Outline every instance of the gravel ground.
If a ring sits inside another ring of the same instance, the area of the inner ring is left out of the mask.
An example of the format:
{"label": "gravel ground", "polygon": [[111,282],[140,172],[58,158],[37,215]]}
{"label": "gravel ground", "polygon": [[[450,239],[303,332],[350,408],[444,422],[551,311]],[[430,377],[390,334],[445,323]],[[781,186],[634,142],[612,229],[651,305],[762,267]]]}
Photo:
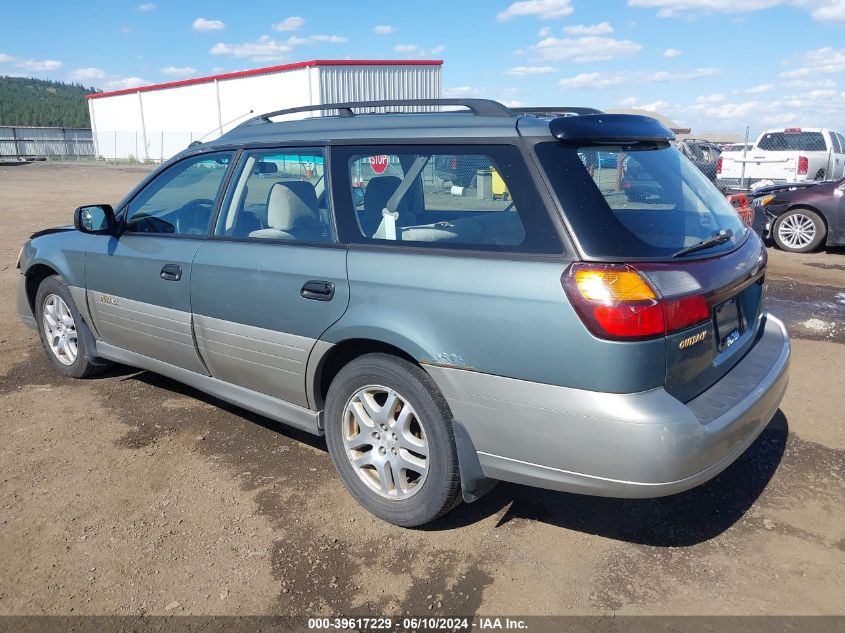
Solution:
{"label": "gravel ground", "polygon": [[301,434],[150,373],[121,368],[93,381],[72,381],[50,371],[34,333],[19,323],[14,315],[15,261],[20,244],[35,230],[70,222],[73,207],[89,202],[116,201],[146,173],[146,168],[53,163],[0,168],[0,316],[8,324],[0,334],[0,473],[0,614],[511,614],[843,614],[842,590],[845,549],[843,391],[845,296],[845,258],[841,249],[800,256],[769,250],[772,309],[785,318],[795,336],[790,388],[779,412],[762,436],[734,466],[710,483],[676,497],[637,501],[598,499],[503,484],[478,503],[461,507],[425,530],[405,530],[376,521],[352,501],[335,476],[322,439]]}

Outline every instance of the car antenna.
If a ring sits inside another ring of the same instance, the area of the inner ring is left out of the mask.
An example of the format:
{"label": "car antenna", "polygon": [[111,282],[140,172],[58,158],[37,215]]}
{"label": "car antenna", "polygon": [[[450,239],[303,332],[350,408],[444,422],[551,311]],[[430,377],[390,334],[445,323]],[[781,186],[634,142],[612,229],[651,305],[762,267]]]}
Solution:
{"label": "car antenna", "polygon": [[227,126],[253,113],[255,111],[251,108],[250,110],[221,125],[215,127],[196,141],[193,143],[200,143],[208,136],[218,130],[222,133],[222,129]]}

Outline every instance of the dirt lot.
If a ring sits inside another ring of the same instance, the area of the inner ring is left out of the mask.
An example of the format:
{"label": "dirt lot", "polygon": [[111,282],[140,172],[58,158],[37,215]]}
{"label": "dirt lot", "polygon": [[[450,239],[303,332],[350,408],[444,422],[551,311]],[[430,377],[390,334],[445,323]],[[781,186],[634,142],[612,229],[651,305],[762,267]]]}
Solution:
{"label": "dirt lot", "polygon": [[642,614],[842,614],[845,561],[845,419],[845,334],[845,250],[797,256],[770,250],[771,310],[783,314],[795,336],[790,388],[782,408],[764,434],[735,465],[711,483],[675,497],[640,501],[596,499],[503,484],[477,504],[461,507],[427,530],[403,530],[374,520],[351,500],[334,474],[323,441],[290,430],[149,373],[122,369],[90,382],[65,379],[49,370],[35,334],[19,323],[14,314],[15,261],[20,244],[36,229],[69,222],[78,204],[116,200],[144,175],[144,168],[39,164],[0,170],[0,314],[7,325],[0,334],[0,520],[0,614],[128,614],[151,613],[234,614]]}

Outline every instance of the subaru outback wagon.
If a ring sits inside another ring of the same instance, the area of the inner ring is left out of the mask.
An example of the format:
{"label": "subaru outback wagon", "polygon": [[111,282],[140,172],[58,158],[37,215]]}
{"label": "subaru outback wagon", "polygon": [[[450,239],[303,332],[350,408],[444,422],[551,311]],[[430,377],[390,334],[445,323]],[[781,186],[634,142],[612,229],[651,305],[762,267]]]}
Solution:
{"label": "subaru outback wagon", "polygon": [[[211,142],[193,145],[152,172],[114,208],[103,203],[77,208],[73,226],[41,231],[24,244],[20,257],[19,314],[38,334],[54,369],[70,377],[89,377],[114,362],[159,373],[246,409],[324,437],[342,483],[359,503],[379,518],[404,526],[421,525],[486,492],[497,479],[587,495],[636,498],[675,494],[713,478],[742,454],[774,416],[786,388],[790,345],[783,325],[764,310],[766,256],[764,247],[705,176],[672,146],[673,134],[654,119],[571,108],[543,112],[514,110],[487,100],[421,100],[333,104],[327,116],[276,121],[320,106],[269,113],[246,122]],[[465,111],[407,112],[408,107],[463,106]],[[489,177],[497,173],[509,195],[492,196]],[[453,188],[446,163],[472,187]],[[374,106],[406,112],[367,113]],[[470,183],[461,165],[476,172]]]}

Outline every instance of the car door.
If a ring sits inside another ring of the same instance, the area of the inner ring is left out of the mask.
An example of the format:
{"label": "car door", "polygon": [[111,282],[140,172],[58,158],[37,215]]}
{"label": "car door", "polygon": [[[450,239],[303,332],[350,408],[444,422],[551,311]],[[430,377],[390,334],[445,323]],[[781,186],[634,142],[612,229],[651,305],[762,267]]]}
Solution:
{"label": "car door", "polygon": [[211,238],[200,247],[194,259],[191,280],[191,300],[197,345],[205,364],[213,377],[306,407],[306,367],[311,352],[322,333],[343,315],[349,301],[345,248],[336,242],[325,170],[325,153],[323,149],[290,148],[244,151],[235,170]]}
{"label": "car door", "polygon": [[169,166],[144,186],[119,211],[119,236],[96,236],[88,247],[85,264],[85,281],[93,322],[99,336],[106,343],[193,371],[207,373],[194,346],[191,324],[190,291],[191,265],[198,247],[206,239],[214,208],[230,164],[233,152],[214,152],[191,156]]}

